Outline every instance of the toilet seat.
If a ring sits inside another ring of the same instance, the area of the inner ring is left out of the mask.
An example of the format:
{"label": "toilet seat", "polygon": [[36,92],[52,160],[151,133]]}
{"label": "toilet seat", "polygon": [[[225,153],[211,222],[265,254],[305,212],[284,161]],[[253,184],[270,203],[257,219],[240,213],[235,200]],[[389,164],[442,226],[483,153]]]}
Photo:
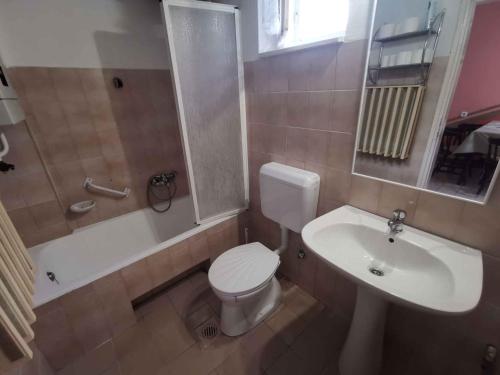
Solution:
{"label": "toilet seat", "polygon": [[227,251],[217,258],[211,266],[208,275],[209,281],[212,287],[218,292],[224,295],[231,296],[242,296],[253,292],[268,284],[273,277],[280,263],[279,256],[263,245],[258,242],[238,246]]}

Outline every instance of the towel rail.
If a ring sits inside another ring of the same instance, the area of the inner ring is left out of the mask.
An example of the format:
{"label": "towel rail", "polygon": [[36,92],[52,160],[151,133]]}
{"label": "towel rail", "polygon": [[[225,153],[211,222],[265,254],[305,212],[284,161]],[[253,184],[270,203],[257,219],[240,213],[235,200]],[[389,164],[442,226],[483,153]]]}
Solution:
{"label": "towel rail", "polygon": [[103,193],[121,198],[127,198],[130,193],[130,188],[126,187],[125,187],[123,191],[112,189],[97,185],[93,183],[93,179],[89,177],[86,177],[82,186],[86,189],[91,192],[94,192]]}
{"label": "towel rail", "polygon": [[0,161],[2,161],[3,157],[7,155],[9,151],[9,144],[6,137],[4,133],[0,133],[0,143],[2,147],[1,146],[0,153]]}

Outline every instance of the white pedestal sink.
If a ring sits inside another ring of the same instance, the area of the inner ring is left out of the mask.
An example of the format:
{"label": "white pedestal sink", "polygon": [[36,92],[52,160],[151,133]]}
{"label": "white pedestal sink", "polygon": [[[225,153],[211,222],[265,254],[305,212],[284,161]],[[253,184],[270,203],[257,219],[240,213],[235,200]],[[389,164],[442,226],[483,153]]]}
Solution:
{"label": "white pedestal sink", "polygon": [[483,273],[481,252],[476,250],[413,228],[405,226],[403,232],[395,236],[389,235],[387,219],[349,206],[345,206],[328,213],[312,221],[303,228],[302,235],[305,244],[320,257],[358,284],[356,306],[350,330],[339,361],[340,375],[377,375],[380,370],[386,311],[389,301],[443,314],[463,314],[475,308],[481,297]]}

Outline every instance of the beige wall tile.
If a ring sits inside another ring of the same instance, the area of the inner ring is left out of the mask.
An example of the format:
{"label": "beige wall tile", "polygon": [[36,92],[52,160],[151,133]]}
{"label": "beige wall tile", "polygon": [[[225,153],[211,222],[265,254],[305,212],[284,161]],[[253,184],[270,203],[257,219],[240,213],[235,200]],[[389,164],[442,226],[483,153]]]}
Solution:
{"label": "beige wall tile", "polygon": [[109,326],[114,336],[118,335],[126,329],[135,324],[136,318],[123,281],[119,272],[118,271],[97,280],[92,283],[94,290],[106,315]]}
{"label": "beige wall tile", "polygon": [[194,263],[194,264],[198,264],[209,259],[210,257],[209,246],[207,236],[205,232],[202,232],[198,234],[189,238],[188,240],[189,250]]}
{"label": "beige wall tile", "polygon": [[20,179],[12,174],[8,174],[3,177],[2,185],[0,187],[0,198],[6,210],[9,211],[25,208],[26,204],[22,192],[19,188],[22,183]]}
{"label": "beige wall tile", "polygon": [[194,265],[193,259],[190,252],[188,243],[187,241],[183,241],[167,249],[166,251],[170,252],[171,259],[173,267],[174,274],[178,275],[185,271],[186,271]]}
{"label": "beige wall tile", "polygon": [[288,69],[289,61],[288,56],[283,54],[274,56],[264,59],[267,66],[267,76],[268,80],[266,83],[267,91],[274,92],[284,92],[288,90]]}
{"label": "beige wall tile", "polygon": [[[463,210],[458,219],[450,216],[447,220],[451,220],[458,223],[452,236],[453,239],[486,252],[491,255],[496,256],[500,256],[499,244],[500,242],[500,224],[497,219],[499,207],[494,204],[489,203],[485,206],[468,203],[464,203]],[[457,212],[450,212],[450,215]]]}
{"label": "beige wall tile", "polygon": [[[104,181],[107,185],[130,186],[135,190],[129,198],[120,202],[100,199],[97,210],[83,216],[67,215],[68,222],[73,228],[87,225],[134,210],[145,207],[147,203],[140,192],[145,190],[145,181],[148,176],[161,170],[177,170],[179,174],[179,184],[178,197],[188,193],[171,79],[168,71],[148,71],[50,68],[13,68],[18,91],[29,115],[28,124],[35,135],[43,160],[48,163],[55,182],[55,187],[65,206],[88,197],[81,185],[85,175]],[[9,210],[55,201],[56,196],[44,173],[40,159],[25,127],[20,125],[14,133],[19,133],[17,137],[10,137],[14,150],[24,150],[18,156],[13,152],[16,165],[27,176],[25,181],[15,180],[22,186],[31,186],[33,181],[39,180],[36,194],[21,190],[17,193],[7,187],[0,190],[0,196],[6,201]],[[57,210],[45,211],[45,223],[52,228],[61,219]],[[122,90],[115,90],[110,80],[115,76],[121,76],[127,83]],[[43,236],[24,236],[27,243],[31,245],[51,237],[45,232]],[[51,235],[57,235],[64,232],[51,230]],[[136,127],[138,121],[145,126]],[[286,113],[284,104],[282,112]]]}
{"label": "beige wall tile", "polygon": [[336,131],[345,132],[352,134],[355,134],[357,125],[360,99],[361,93],[357,89],[352,91],[337,91],[335,92],[333,104],[332,125],[331,129]]}
{"label": "beige wall tile", "polygon": [[352,167],[353,153],[354,143],[355,139],[353,135],[343,133],[331,132],[329,137],[328,154],[327,165],[333,168],[341,170],[350,172]]}
{"label": "beige wall tile", "polygon": [[358,208],[366,210],[372,212],[376,212],[378,205],[382,188],[382,182],[358,176],[352,176],[351,183],[351,195],[348,203]]}
{"label": "beige wall tile", "polygon": [[259,59],[253,63],[253,78],[254,88],[255,92],[259,92],[261,93],[270,91],[269,90],[268,84],[269,80],[269,71],[270,73],[269,64],[269,59]]}
{"label": "beige wall tile", "polygon": [[337,284],[338,273],[324,261],[318,261],[315,275],[314,294],[315,297],[331,309],[336,308],[337,302],[335,292],[336,282]]}
{"label": "beige wall tile", "polygon": [[153,288],[153,282],[147,266],[146,258],[132,264],[124,268],[119,271],[121,275],[130,300],[133,300],[149,291]]}
{"label": "beige wall tile", "polygon": [[418,190],[387,183],[383,183],[377,210],[377,214],[386,217],[391,217],[394,210],[398,208],[403,209],[407,212],[407,216],[405,220],[406,223],[411,224],[413,221],[417,205],[417,202],[419,194]]}
{"label": "beige wall tile", "polygon": [[267,103],[266,117],[263,122],[270,125],[288,125],[288,96],[286,92],[274,93],[265,96],[264,99]]}
{"label": "beige wall tile", "polygon": [[413,223],[416,227],[447,238],[451,238],[455,232],[465,204],[464,202],[458,200],[442,197],[435,194],[422,192],[420,193]]}
{"label": "beige wall tile", "polygon": [[174,266],[173,261],[171,255],[170,249],[166,249],[158,252],[146,258],[146,263],[148,272],[151,276],[152,281],[152,285],[155,287],[164,283],[173,278],[176,274],[174,270]]}
{"label": "beige wall tile", "polygon": [[484,254],[483,255],[483,289],[482,300],[495,306],[500,308],[500,293],[498,293],[498,289],[500,284],[500,259]]}
{"label": "beige wall tile", "polygon": [[305,125],[309,128],[313,129],[330,130],[334,130],[334,113],[335,115],[334,99],[337,94],[332,91],[322,91],[318,92],[308,92],[308,106],[306,114],[307,118]]}
{"label": "beige wall tile", "polygon": [[[314,291],[315,277],[317,267],[318,259],[315,254],[310,251],[302,242],[299,247],[304,251],[305,255],[304,259],[299,259],[297,272],[298,272],[297,284],[309,293],[313,294]],[[296,256],[299,254],[295,252]]]}
{"label": "beige wall tile", "polygon": [[14,225],[21,237],[26,246],[32,246],[38,242],[39,238],[38,231],[38,227],[28,207],[9,211],[8,214]]}
{"label": "beige wall tile", "polygon": [[[287,121],[289,126],[301,127],[303,128],[310,127],[311,123],[309,119],[309,112],[311,107],[309,104],[310,97],[310,93],[306,92],[289,92],[287,95]],[[317,100],[314,106],[317,107]]]}
{"label": "beige wall tile", "polygon": [[308,55],[307,51],[303,50],[295,52],[289,54],[289,78],[288,87],[289,91],[306,91],[308,87],[309,81],[310,56]]}
{"label": "beige wall tile", "polygon": [[366,48],[367,40],[361,40],[355,42],[345,43],[340,46],[337,56],[335,79],[335,90],[358,90],[361,86],[364,70],[365,62],[364,58],[366,54]]}
{"label": "beige wall tile", "polygon": [[324,184],[325,191],[324,195],[325,199],[329,201],[346,202],[349,200],[351,189],[351,173],[342,170],[327,168],[326,173]]}
{"label": "beige wall tile", "polygon": [[310,62],[308,77],[308,90],[333,90],[335,87],[335,73],[337,56],[339,45],[337,44],[331,44],[321,47],[313,48],[307,51]]}
{"label": "beige wall tile", "polygon": [[33,205],[29,208],[32,215],[39,228],[43,228],[54,225],[61,224],[65,224],[65,218],[62,212],[61,208],[59,204],[56,200],[52,200],[44,203]]}
{"label": "beige wall tile", "polygon": [[225,222],[207,230],[207,237],[210,254],[210,259],[212,262],[221,254],[225,251],[240,244],[238,223],[236,219],[231,219]]}

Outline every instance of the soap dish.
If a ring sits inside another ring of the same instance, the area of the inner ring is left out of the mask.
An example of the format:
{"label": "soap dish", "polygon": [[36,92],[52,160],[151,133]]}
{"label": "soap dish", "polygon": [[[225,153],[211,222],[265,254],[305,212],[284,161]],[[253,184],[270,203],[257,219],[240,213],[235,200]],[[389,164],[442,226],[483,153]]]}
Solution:
{"label": "soap dish", "polygon": [[96,206],[96,202],[93,200],[88,200],[86,201],[82,201],[74,204],[69,207],[70,211],[76,213],[85,213],[91,210]]}

